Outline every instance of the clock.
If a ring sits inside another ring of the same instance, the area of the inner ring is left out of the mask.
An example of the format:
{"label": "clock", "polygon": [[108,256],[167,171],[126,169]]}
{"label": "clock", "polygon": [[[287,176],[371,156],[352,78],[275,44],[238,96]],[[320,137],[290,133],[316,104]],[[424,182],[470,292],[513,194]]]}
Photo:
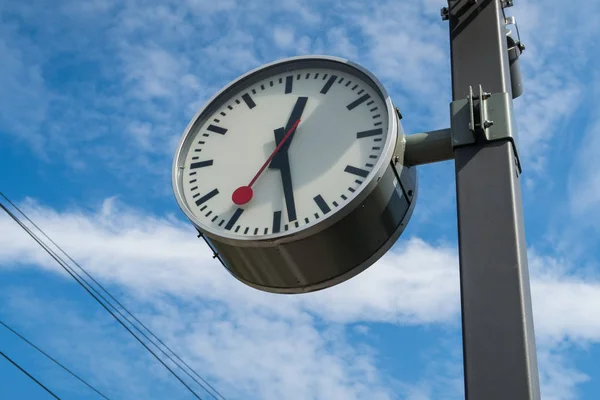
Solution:
{"label": "clock", "polygon": [[317,290],[342,282],[370,266],[390,248],[404,229],[412,213],[416,197],[416,174],[414,168],[403,167],[404,137],[398,113],[380,82],[366,69],[345,59],[322,56],[303,56],[276,61],[249,72],[229,84],[209,100],[187,126],[176,152],[173,168],[173,188],[179,206],[230,273],[242,282],[261,290],[280,293],[297,293]]}

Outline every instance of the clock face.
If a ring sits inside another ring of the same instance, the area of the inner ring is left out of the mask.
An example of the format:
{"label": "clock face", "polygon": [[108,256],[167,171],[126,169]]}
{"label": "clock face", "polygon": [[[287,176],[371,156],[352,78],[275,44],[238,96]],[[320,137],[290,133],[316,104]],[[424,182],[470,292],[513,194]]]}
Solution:
{"label": "clock face", "polygon": [[186,212],[202,230],[228,237],[243,239],[265,239],[294,234],[329,218],[355,198],[372,178],[386,146],[390,144],[388,128],[391,105],[371,78],[359,70],[342,63],[327,62],[319,64],[287,64],[278,69],[277,65],[250,75],[227,88],[204,109],[187,130],[175,160],[176,193]]}

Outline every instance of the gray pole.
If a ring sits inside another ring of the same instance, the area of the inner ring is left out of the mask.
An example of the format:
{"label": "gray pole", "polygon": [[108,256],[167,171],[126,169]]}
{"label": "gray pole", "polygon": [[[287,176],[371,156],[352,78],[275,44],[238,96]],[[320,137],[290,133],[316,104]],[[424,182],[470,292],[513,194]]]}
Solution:
{"label": "gray pole", "polygon": [[[520,173],[517,154],[510,138],[494,140],[478,134],[475,143],[455,147],[455,164],[457,196],[465,385],[466,398],[472,400],[540,400],[539,384],[521,200]],[[504,120],[512,121],[512,92],[503,6],[512,5],[510,0],[449,0],[449,10],[453,97],[454,103],[468,98],[471,88],[476,92],[481,84],[484,91],[493,94],[509,93]]]}

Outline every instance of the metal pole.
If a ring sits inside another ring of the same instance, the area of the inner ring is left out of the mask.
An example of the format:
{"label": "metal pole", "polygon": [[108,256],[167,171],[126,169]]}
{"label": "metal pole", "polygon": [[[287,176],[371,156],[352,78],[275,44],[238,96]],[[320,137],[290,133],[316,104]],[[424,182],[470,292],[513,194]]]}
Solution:
{"label": "metal pole", "polygon": [[[539,383],[521,199],[520,174],[511,140],[490,141],[478,136],[475,143],[455,148],[455,164],[457,196],[465,385],[466,398],[472,400],[540,400]],[[471,89],[482,85],[485,92],[511,94],[511,84],[503,5],[510,5],[511,1],[491,0],[449,0],[449,6],[453,100],[466,99]]]}

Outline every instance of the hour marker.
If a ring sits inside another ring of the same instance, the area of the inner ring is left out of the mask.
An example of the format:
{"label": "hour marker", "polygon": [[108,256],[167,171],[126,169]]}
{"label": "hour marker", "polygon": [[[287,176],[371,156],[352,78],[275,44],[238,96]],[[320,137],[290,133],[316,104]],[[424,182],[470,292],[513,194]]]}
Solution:
{"label": "hour marker", "polygon": [[212,211],[210,211],[204,216],[209,217],[212,213]]}
{"label": "hour marker", "polygon": [[317,79],[319,75],[319,73],[316,73],[314,79]]}
{"label": "hour marker", "polygon": [[218,216],[214,216],[212,220],[211,221],[211,222],[215,222],[219,217]]}
{"label": "hour marker", "polygon": [[347,166],[344,171],[364,178],[368,177],[369,171],[351,166]]}
{"label": "hour marker", "polygon": [[255,94],[256,94],[256,90],[254,89],[252,89],[252,93]]}
{"label": "hour marker", "polygon": [[207,205],[205,205],[201,207],[200,210],[201,212],[205,210],[207,207]]}
{"label": "hour marker", "polygon": [[332,75],[323,87],[320,92],[322,94],[326,94],[334,83],[337,78],[337,76],[336,75]]}
{"label": "hour marker", "polygon": [[243,212],[244,211],[242,208],[238,208],[234,213],[230,219],[225,227],[226,230],[231,230],[236,223]]}
{"label": "hour marker", "polygon": [[359,85],[354,85],[356,86],[353,86],[351,90],[355,90],[358,86]]}
{"label": "hour marker", "polygon": [[374,151],[379,150],[382,148],[378,147],[372,147],[372,150],[376,150]]}
{"label": "hour marker", "polygon": [[227,109],[233,110],[233,107],[230,105],[226,106],[229,108]]}
{"label": "hour marker", "polygon": [[257,235],[258,233],[259,228],[255,228],[254,233],[254,235]]}
{"label": "hour marker", "polygon": [[361,95],[363,92],[364,94],[364,89],[362,89],[356,94]]}
{"label": "hour marker", "polygon": [[293,86],[293,76],[291,75],[286,77],[285,93],[288,94],[292,92]]}
{"label": "hour marker", "polygon": [[198,144],[205,144],[205,142],[203,141],[199,141]]}
{"label": "hour marker", "polygon": [[324,74],[323,78],[321,79],[323,80],[327,79],[328,74]]}
{"label": "hour marker", "polygon": [[368,164],[367,162],[366,167],[372,168],[374,165],[369,163]]}
{"label": "hour marker", "polygon": [[381,142],[382,140],[382,138],[378,138],[374,139],[374,142]]}
{"label": "hour marker", "polygon": [[237,99],[235,100],[236,104],[240,104],[240,103],[239,99]]}
{"label": "hour marker", "polygon": [[349,187],[348,190],[353,193],[356,192],[354,191],[356,190],[351,187]]}
{"label": "hour marker", "polygon": [[348,81],[345,85],[347,88],[351,83],[351,81]]}
{"label": "hour marker", "polygon": [[343,82],[344,78],[343,77],[339,79],[341,80],[338,81],[338,84],[341,84]]}
{"label": "hour marker", "polygon": [[377,159],[377,156],[375,155],[370,155],[369,158],[372,159]]}
{"label": "hour marker", "polygon": [[264,235],[268,234],[268,228],[265,228],[264,231]]}
{"label": "hour marker", "polygon": [[282,82],[282,78],[280,77],[278,81],[279,81],[279,84],[283,83]]}
{"label": "hour marker", "polygon": [[370,98],[370,95],[369,94],[365,94],[347,106],[348,111],[349,110],[352,110],[363,103]]}
{"label": "hour marker", "polygon": [[346,196],[342,194],[341,197],[343,200],[347,200],[347,197]]}
{"label": "hour marker", "polygon": [[195,156],[197,157],[192,157],[192,160],[199,160],[200,157],[199,157]]}
{"label": "hour marker", "polygon": [[200,206],[202,204],[209,200],[215,196],[219,193],[218,189],[215,189],[213,190],[196,201],[196,205]]}
{"label": "hour marker", "polygon": [[236,233],[240,230],[241,226],[239,225],[238,225],[235,230],[235,234]]}
{"label": "hour marker", "polygon": [[317,213],[314,214],[315,219],[319,219],[319,214]]}
{"label": "hour marker", "polygon": [[225,112],[221,112],[220,113],[222,116],[226,116],[226,113]]}
{"label": "hour marker", "polygon": [[250,109],[254,108],[256,105],[255,103],[248,93],[245,93],[242,97],[243,100],[249,108]]}
{"label": "hour marker", "polygon": [[305,223],[308,224],[309,222],[309,218],[305,218]]}
{"label": "hour marker", "polygon": [[205,133],[204,135],[203,133],[203,137],[209,137],[210,135]]}
{"label": "hour marker", "polygon": [[366,131],[362,131],[357,133],[357,137],[358,139],[362,138],[375,136],[383,134],[383,129],[381,128],[377,128],[379,129],[375,129]]}
{"label": "hour marker", "polygon": [[245,231],[244,229],[244,234],[247,234],[249,230],[249,227],[246,227]]}
{"label": "hour marker", "polygon": [[[195,149],[194,152],[200,152],[203,150],[201,149]],[[198,144],[204,144],[204,142],[198,142]]]}
{"label": "hour marker", "polygon": [[221,220],[219,223],[219,226],[222,226],[225,222],[225,220]]}
{"label": "hour marker", "polygon": [[189,176],[190,175],[191,176],[198,174],[197,173],[195,170],[194,172],[190,172]]}
{"label": "hour marker", "polygon": [[194,191],[198,189],[198,186],[194,186],[196,187],[193,187],[189,190]]}
{"label": "hour marker", "polygon": [[329,213],[331,210],[327,203],[326,202],[321,195],[317,195],[319,196],[314,197],[314,200],[322,212],[325,214]]}
{"label": "hour marker", "polygon": [[307,73],[305,79],[309,79],[310,73]]}
{"label": "hour marker", "polygon": [[265,90],[265,88],[263,84],[261,84],[261,90]]}
{"label": "hour marker", "polygon": [[206,129],[209,131],[223,135],[227,132],[227,129],[217,126],[213,125],[209,125]]}
{"label": "hour marker", "polygon": [[338,207],[338,203],[335,201],[333,201],[332,204],[336,207]]}
{"label": "hour marker", "polygon": [[378,114],[376,115],[374,115],[373,118],[374,119],[378,118],[382,115]]}
{"label": "hour marker", "polygon": [[371,109],[370,108],[370,112],[373,112],[377,110],[378,108],[379,107],[375,107]]}
{"label": "hour marker", "polygon": [[374,124],[374,126],[378,126],[382,125],[382,122],[378,122]]}
{"label": "hour marker", "polygon": [[368,102],[367,105],[368,106],[372,105],[373,103],[374,105],[374,100],[372,100]]}
{"label": "hour marker", "polygon": [[190,167],[192,169],[200,168],[213,165],[213,160],[205,160],[207,161],[195,162],[197,163],[192,163]]}
{"label": "hour marker", "polygon": [[284,230],[287,231],[289,230],[289,226],[287,223],[284,227]]}
{"label": "hour marker", "polygon": [[273,81],[270,81],[270,86],[273,87],[274,83],[273,85]]}
{"label": "hour marker", "polygon": [[301,74],[297,74],[297,80],[300,80],[301,78]]}
{"label": "hour marker", "polygon": [[[193,198],[196,198],[200,196],[200,195],[201,194],[197,193],[193,195]],[[201,211],[203,211],[202,209]]]}
{"label": "hour marker", "polygon": [[297,221],[294,222],[296,228],[300,227],[299,226],[299,222]]}
{"label": "hour marker", "polygon": [[272,229],[273,233],[279,233],[281,228],[281,220],[282,212],[280,211],[275,211],[273,217],[273,225]]}
{"label": "hour marker", "polygon": [[218,119],[214,119],[214,123],[215,122],[219,123],[221,121]]}
{"label": "hour marker", "polygon": [[355,180],[355,183],[359,184],[359,185],[363,183],[363,181],[357,180]]}

